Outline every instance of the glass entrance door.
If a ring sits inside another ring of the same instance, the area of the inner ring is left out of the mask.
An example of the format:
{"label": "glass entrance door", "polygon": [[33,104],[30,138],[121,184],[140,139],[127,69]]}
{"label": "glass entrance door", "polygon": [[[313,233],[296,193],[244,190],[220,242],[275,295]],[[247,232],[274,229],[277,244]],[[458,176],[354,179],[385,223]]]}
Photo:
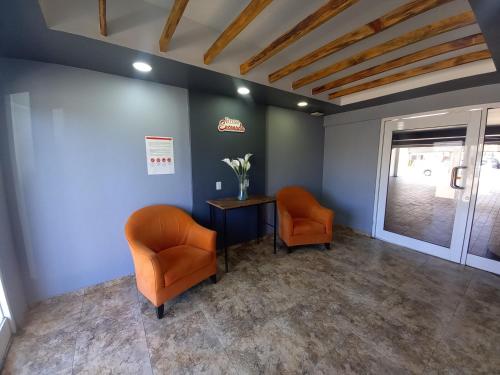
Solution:
{"label": "glass entrance door", "polygon": [[375,236],[381,239],[460,263],[471,195],[477,143],[479,135],[481,112],[463,110],[449,113],[445,112],[386,121],[384,125]]}
{"label": "glass entrance door", "polygon": [[481,130],[476,167],[473,198],[475,204],[471,208],[464,247],[465,259],[466,264],[492,272],[500,274],[500,108],[485,108],[486,120]]}

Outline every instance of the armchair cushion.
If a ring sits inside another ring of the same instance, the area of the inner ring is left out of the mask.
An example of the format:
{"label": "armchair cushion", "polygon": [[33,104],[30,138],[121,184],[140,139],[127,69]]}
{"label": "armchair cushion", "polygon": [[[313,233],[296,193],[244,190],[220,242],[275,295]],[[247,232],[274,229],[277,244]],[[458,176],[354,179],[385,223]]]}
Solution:
{"label": "armchair cushion", "polygon": [[215,252],[209,252],[205,250],[187,245],[181,245],[166,249],[157,254],[164,273],[165,286],[167,287],[173,284],[177,281],[201,269],[210,265],[215,259]]}
{"label": "armchair cushion", "polygon": [[326,233],[325,229],[325,225],[316,221],[306,218],[294,218],[293,221],[293,235],[308,234],[324,234]]}

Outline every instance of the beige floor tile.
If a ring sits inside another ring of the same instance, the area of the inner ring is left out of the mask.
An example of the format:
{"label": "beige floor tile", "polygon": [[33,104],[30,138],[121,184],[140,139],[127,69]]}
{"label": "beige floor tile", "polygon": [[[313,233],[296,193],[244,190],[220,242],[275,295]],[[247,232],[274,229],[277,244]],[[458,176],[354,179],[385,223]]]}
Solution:
{"label": "beige floor tile", "polygon": [[319,374],[374,373],[395,374],[418,373],[496,373],[500,367],[499,342],[500,286],[499,277],[417,253],[358,234],[346,228],[336,227],[332,250],[326,250],[321,246],[298,247],[288,255],[283,247],[274,256],[271,236],[262,241],[230,249],[230,273],[223,272],[224,257],[219,253],[218,283],[205,281],[166,303],[164,320],[157,320],[153,305],[136,290],[134,277],[126,277],[42,302],[30,310],[25,327],[14,339],[3,374],[104,374],[109,373],[152,374]]}

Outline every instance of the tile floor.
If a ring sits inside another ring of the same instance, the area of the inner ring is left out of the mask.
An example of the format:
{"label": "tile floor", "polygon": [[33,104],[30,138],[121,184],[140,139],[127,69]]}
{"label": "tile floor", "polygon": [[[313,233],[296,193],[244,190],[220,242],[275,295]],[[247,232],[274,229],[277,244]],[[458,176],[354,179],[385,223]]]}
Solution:
{"label": "tile floor", "polygon": [[[128,277],[42,302],[30,311],[26,327],[15,337],[3,370],[3,374],[226,374],[314,374],[375,373],[379,374],[500,373],[500,278],[491,274],[447,262],[353,233],[345,228],[336,228],[335,240],[330,251],[315,246],[299,248],[289,255],[281,248],[276,256],[272,254],[272,240],[244,245],[232,251],[230,259],[231,273],[220,272],[218,284],[204,282],[168,303],[164,320],[157,320],[153,307],[138,294],[132,277]],[[219,256],[220,270],[224,259]]]}

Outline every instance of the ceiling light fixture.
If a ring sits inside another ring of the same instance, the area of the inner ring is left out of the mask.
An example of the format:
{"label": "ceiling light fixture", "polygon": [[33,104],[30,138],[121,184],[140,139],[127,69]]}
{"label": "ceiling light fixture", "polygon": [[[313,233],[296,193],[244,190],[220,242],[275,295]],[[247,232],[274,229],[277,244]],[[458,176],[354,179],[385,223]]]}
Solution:
{"label": "ceiling light fixture", "polygon": [[251,92],[250,91],[247,87],[242,87],[244,86],[237,88],[237,92],[241,95],[247,95]]}
{"label": "ceiling light fixture", "polygon": [[301,107],[305,107],[309,104],[305,101],[301,101],[297,103],[297,106]]}
{"label": "ceiling light fixture", "polygon": [[137,70],[141,72],[150,72],[152,69],[152,67],[148,64],[144,62],[139,61],[133,63],[133,67]]}

